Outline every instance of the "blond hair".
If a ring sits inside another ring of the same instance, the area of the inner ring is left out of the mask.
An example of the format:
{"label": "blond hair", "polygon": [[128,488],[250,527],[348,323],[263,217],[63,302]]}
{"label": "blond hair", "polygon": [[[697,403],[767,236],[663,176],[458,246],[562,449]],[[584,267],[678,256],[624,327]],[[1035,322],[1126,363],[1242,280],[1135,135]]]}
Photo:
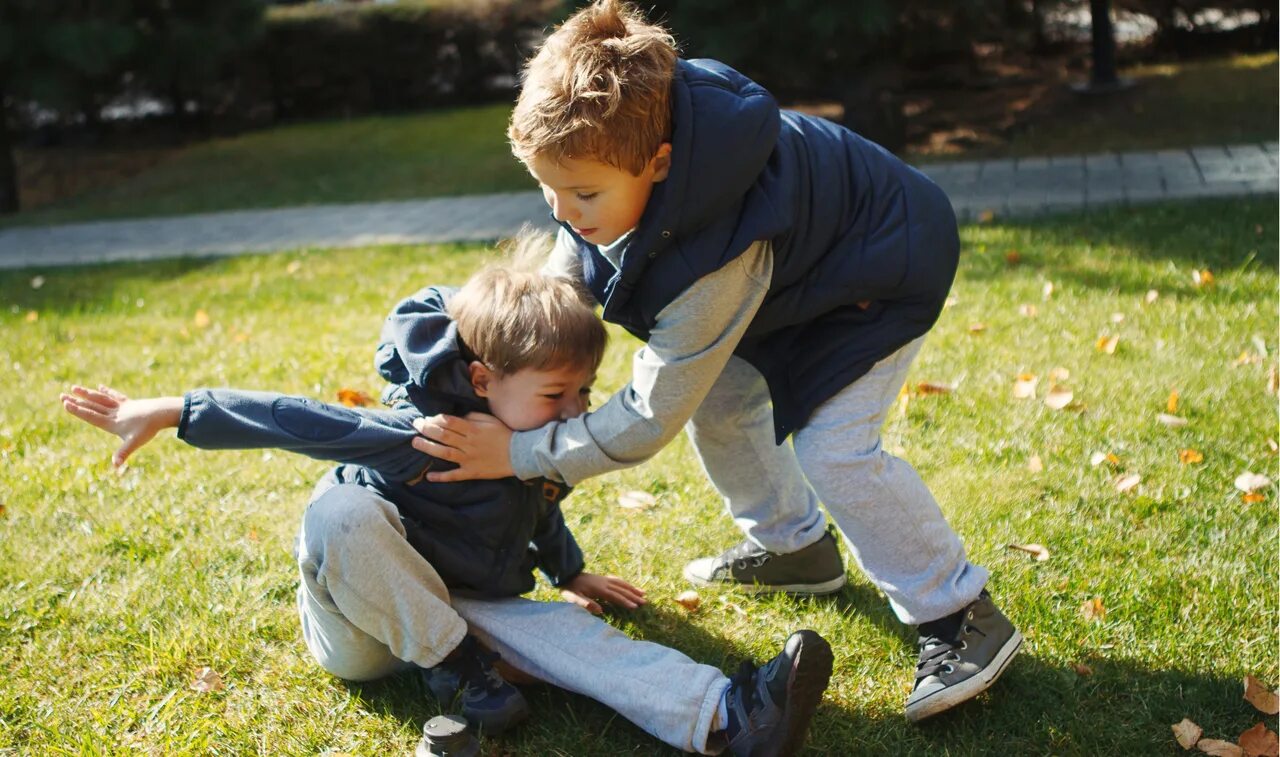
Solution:
{"label": "blond hair", "polygon": [[598,0],[575,14],[551,34],[523,70],[523,86],[510,120],[508,135],[515,156],[528,165],[536,157],[593,159],[639,175],[664,141],[670,140],[671,122],[670,92],[677,56],[674,39],[665,28],[650,23],[630,4],[616,0]]}
{"label": "blond hair", "polygon": [[528,368],[543,370],[565,367],[599,367],[607,341],[607,332],[591,306],[571,280],[541,272],[538,267],[553,243],[549,235],[522,232],[511,244],[503,259],[482,269],[471,277],[448,301],[447,310],[456,323],[465,359],[477,359],[492,370],[503,376]]}

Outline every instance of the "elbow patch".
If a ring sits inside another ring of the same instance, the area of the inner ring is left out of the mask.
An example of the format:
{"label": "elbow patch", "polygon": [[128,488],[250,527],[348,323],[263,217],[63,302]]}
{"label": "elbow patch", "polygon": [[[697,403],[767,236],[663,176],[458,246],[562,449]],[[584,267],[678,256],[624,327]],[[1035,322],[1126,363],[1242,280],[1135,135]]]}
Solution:
{"label": "elbow patch", "polygon": [[360,426],[361,416],[353,411],[328,406],[312,400],[296,398],[279,398],[272,403],[272,416],[280,428],[298,439],[314,442],[332,442],[350,434]]}

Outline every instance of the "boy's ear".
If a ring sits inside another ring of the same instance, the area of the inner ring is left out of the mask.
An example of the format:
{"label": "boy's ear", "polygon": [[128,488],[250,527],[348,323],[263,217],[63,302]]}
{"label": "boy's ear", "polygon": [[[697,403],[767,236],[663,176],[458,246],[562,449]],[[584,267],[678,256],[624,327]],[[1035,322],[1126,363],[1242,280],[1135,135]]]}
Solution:
{"label": "boy's ear", "polygon": [[482,363],[477,360],[469,363],[468,368],[471,385],[477,396],[487,398],[490,384],[494,377],[494,373]]}
{"label": "boy's ear", "polygon": [[659,147],[652,160],[653,170],[653,176],[652,180],[655,184],[666,179],[670,170],[672,147],[669,142],[664,142]]}

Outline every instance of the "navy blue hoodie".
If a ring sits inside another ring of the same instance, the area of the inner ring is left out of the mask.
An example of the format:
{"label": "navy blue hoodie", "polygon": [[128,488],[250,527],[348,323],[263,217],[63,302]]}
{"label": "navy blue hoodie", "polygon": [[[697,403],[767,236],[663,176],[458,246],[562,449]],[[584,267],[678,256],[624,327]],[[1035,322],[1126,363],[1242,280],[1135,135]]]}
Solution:
{"label": "navy blue hoodie", "polygon": [[442,413],[460,416],[472,411],[488,412],[487,403],[472,391],[466,364],[459,352],[456,326],[445,309],[452,291],[431,286],[402,301],[386,319],[376,358],[377,369],[389,384],[382,397],[389,410],[351,408],[272,393],[203,388],[186,394],[177,436],[191,445],[205,449],[275,448],[344,463],[333,472],[338,482],[366,486],[397,506],[410,543],[428,560],[451,590],[483,596],[513,596],[534,588],[533,568],[540,569],[558,587],[583,571],[582,553],[565,524],[558,504],[569,491],[566,485],[539,479],[524,482],[514,478],[446,483],[430,483],[424,476],[429,469],[448,469],[452,464],[431,458],[412,448],[414,418]]}

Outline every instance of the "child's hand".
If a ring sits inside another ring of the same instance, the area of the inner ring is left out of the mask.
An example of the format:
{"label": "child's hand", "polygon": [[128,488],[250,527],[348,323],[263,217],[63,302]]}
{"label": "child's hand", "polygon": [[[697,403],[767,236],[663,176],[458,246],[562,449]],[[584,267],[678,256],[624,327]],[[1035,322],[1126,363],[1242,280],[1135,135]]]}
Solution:
{"label": "child's hand", "polygon": [[629,609],[634,609],[646,603],[645,592],[617,576],[603,576],[583,572],[561,587],[561,595],[566,601],[579,605],[594,614],[601,614],[602,609],[597,600]]}
{"label": "child's hand", "polygon": [[122,443],[111,459],[114,466],[121,466],[132,453],[150,441],[163,428],[176,427],[180,421],[183,404],[182,397],[130,400],[123,394],[100,384],[98,392],[79,386],[73,386],[70,393],[61,394],[60,399],[65,410],[76,418],[121,437]]}

